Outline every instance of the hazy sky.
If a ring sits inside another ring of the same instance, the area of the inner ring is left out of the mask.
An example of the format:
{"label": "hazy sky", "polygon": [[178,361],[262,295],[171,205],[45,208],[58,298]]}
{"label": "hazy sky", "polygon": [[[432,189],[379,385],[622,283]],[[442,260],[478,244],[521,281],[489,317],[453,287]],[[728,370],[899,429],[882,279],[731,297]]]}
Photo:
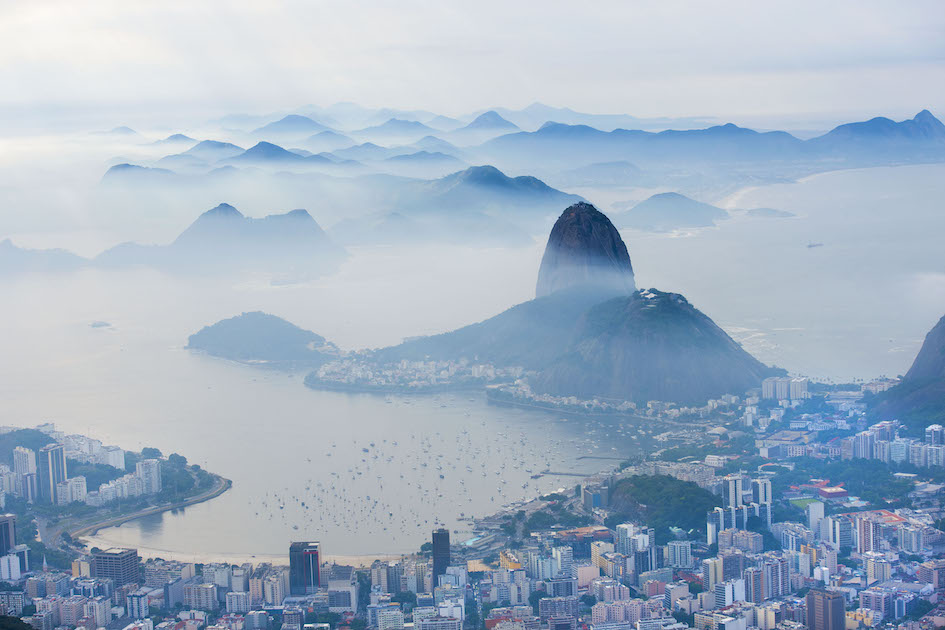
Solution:
{"label": "hazy sky", "polygon": [[487,106],[521,107],[535,101],[600,113],[624,112],[642,116],[712,115],[740,119],[875,113],[902,117],[924,107],[941,111],[945,104],[945,2],[937,0],[907,2],[835,1],[792,2],[716,1],[517,2],[481,0],[475,2],[342,0],[337,2],[191,2],[100,0],[93,2],[5,2],[0,9],[0,117],[25,116],[65,120],[65,112],[109,118],[162,115],[169,121],[186,113],[265,112],[307,104],[355,101],[365,105],[422,108],[456,115]]}

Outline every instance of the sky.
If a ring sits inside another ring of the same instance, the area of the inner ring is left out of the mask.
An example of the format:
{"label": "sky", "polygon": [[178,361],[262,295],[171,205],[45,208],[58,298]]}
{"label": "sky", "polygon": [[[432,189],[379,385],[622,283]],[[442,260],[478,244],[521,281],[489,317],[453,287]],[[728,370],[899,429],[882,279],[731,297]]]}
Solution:
{"label": "sky", "polygon": [[521,107],[536,101],[597,113],[628,113],[639,116],[714,116],[737,120],[816,120],[878,114],[904,118],[926,107],[940,113],[945,107],[945,6],[940,0],[901,2],[846,1],[782,2],[719,0],[713,2],[639,1],[560,2],[342,1],[192,2],[101,0],[94,2],[8,2],[0,6],[0,124],[66,124],[72,121],[131,122],[160,115],[170,123],[193,115],[210,116],[241,112],[266,113],[305,105],[352,101],[368,106],[422,108],[454,116],[493,106]]}

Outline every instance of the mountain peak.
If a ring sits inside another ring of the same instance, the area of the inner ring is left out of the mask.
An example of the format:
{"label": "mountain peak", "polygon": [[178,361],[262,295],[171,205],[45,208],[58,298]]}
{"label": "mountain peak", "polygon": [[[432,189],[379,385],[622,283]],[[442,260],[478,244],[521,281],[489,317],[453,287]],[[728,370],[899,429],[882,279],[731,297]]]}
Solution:
{"label": "mountain peak", "polygon": [[284,216],[295,219],[314,219],[306,209],[298,208],[300,209],[294,209],[284,214]]}
{"label": "mountain peak", "polygon": [[927,109],[924,109],[917,114],[916,114],[912,120],[917,126],[924,129],[940,131],[945,131],[945,125]]}
{"label": "mountain peak", "polygon": [[509,130],[518,129],[518,127],[493,110],[491,110],[479,115],[464,128],[467,129],[505,129]]}
{"label": "mountain peak", "polygon": [[635,289],[634,277],[628,250],[618,231],[606,216],[589,203],[579,202],[566,209],[558,219],[551,231],[541,263],[535,295],[541,297],[565,289],[581,286],[597,287],[609,293],[620,294],[631,294]]}
{"label": "mountain peak", "polygon": [[913,364],[904,377],[904,382],[925,382],[937,380],[945,384],[945,316],[943,316],[927,335],[921,348]]}
{"label": "mountain peak", "polygon": [[203,213],[200,217],[215,217],[238,218],[243,218],[243,216],[236,208],[229,204],[224,202],[213,208]]}

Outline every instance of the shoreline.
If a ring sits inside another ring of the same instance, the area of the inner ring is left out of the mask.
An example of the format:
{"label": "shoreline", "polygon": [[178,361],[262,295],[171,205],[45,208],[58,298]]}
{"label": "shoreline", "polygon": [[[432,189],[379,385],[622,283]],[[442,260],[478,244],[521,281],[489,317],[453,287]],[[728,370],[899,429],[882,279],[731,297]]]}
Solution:
{"label": "shoreline", "polygon": [[106,519],[87,524],[79,524],[77,529],[63,528],[59,534],[66,532],[73,539],[81,542],[87,547],[86,539],[93,537],[102,529],[118,526],[144,517],[158,514],[194,505],[208,501],[222,495],[232,487],[232,481],[221,476],[211,473],[215,482],[213,487],[206,492],[171,503],[158,506],[154,506],[128,514],[111,517]]}
{"label": "shoreline", "polygon": [[[267,554],[263,553],[251,554],[243,552],[186,552],[152,547],[136,546],[139,556],[144,560],[156,558],[193,563],[221,563],[234,564],[251,563],[255,565],[263,563],[270,563],[276,565],[288,565],[288,554]],[[375,560],[388,561],[394,561],[412,557],[415,553],[396,554],[390,553],[378,553],[358,555],[325,555],[323,560],[358,567],[369,567]],[[103,548],[115,546],[120,546],[114,541],[110,541],[106,538],[97,538],[93,535],[82,538],[82,542]]]}

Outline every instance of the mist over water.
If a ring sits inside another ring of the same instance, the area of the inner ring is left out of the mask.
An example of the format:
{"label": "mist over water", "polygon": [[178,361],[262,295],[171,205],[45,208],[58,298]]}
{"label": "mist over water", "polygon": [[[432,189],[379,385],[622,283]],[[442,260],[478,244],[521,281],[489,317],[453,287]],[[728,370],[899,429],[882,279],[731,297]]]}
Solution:
{"label": "mist over water", "polygon": [[[95,541],[200,559],[280,555],[291,538],[319,538],[330,555],[412,552],[438,521],[461,533],[469,528],[459,517],[493,512],[504,503],[573,484],[575,477],[553,475],[531,479],[539,471],[594,473],[619,459],[579,459],[587,455],[621,459],[653,446],[634,427],[572,419],[564,423],[556,414],[488,406],[482,393],[423,396],[375,396],[313,391],[302,386],[303,376],[238,365],[187,351],[187,337],[204,326],[246,311],[266,311],[323,336],[345,350],[385,347],[408,337],[445,332],[488,318],[532,297],[549,226],[570,201],[564,193],[579,194],[611,217],[668,186],[642,180],[635,185],[561,185],[554,204],[535,205],[523,216],[445,206],[456,215],[473,217],[456,234],[519,232],[527,237],[502,246],[475,239],[456,245],[431,236],[389,244],[351,243],[336,272],[302,269],[209,275],[196,270],[163,271],[143,266],[0,274],[0,413],[6,425],[33,426],[43,421],[131,449],[150,446],[177,453],[234,481],[233,489],[213,501],[102,531]],[[713,227],[659,232],[620,230],[630,252],[637,287],[682,293],[762,361],[813,377],[843,381],[904,373],[926,332],[945,310],[945,280],[939,236],[945,231],[945,165],[914,165],[833,172],[790,183],[773,183],[738,190],[734,181],[694,184],[690,195],[725,208],[731,216]],[[102,137],[78,136],[2,140],[0,180],[0,236],[26,247],[62,247],[89,257],[123,241],[168,244],[203,212],[226,201],[251,218],[304,207],[327,232],[346,219],[373,216],[438,185],[382,175],[363,180],[316,173],[252,168],[238,178],[169,185],[152,182],[114,187],[101,180],[108,166],[126,161],[150,164],[172,150]],[[745,210],[769,207],[795,216],[760,219]],[[460,205],[469,199],[441,196]]]}

